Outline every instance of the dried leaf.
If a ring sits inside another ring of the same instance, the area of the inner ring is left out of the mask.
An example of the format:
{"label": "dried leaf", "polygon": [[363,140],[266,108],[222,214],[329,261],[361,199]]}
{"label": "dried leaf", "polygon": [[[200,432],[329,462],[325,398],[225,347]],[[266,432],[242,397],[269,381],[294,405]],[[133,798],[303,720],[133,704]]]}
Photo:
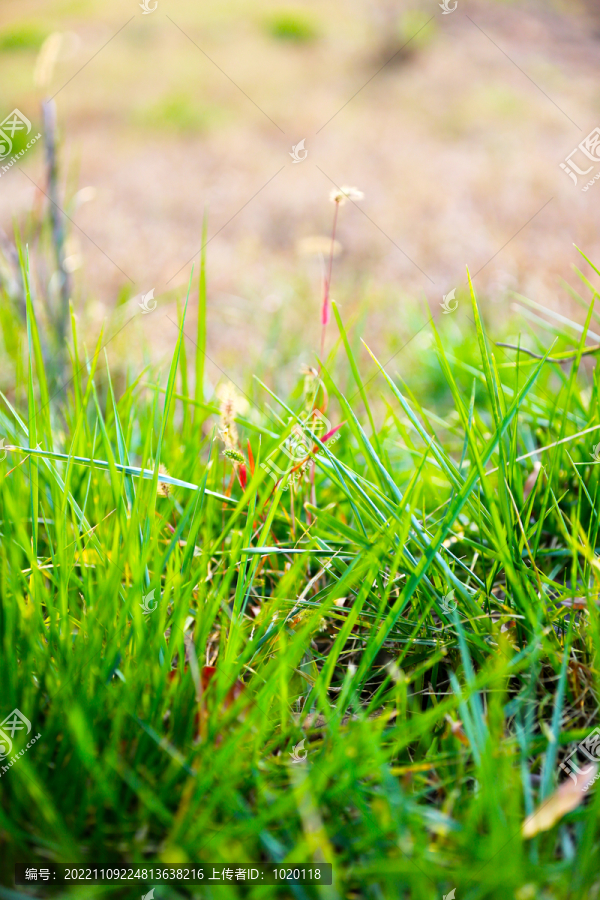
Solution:
{"label": "dried leaf", "polygon": [[[208,711],[205,705],[203,696],[209,687],[210,683],[217,671],[216,666],[204,666],[201,671],[200,676],[200,683],[202,694],[200,700],[200,704],[196,711],[194,719],[196,728],[196,737],[201,738],[204,733],[208,719]],[[224,697],[222,705],[220,708],[220,713],[224,713],[227,709],[233,705],[245,689],[243,682],[237,679]],[[179,673],[178,669],[173,669],[168,676],[171,681],[178,677]],[[215,740],[218,745],[223,738],[218,733]],[[243,719],[243,712],[239,717]]]}
{"label": "dried leaf", "polygon": [[453,720],[449,715],[445,715],[446,720],[450,726],[450,729],[453,735],[462,743],[469,746],[469,741],[462,727],[462,722],[459,720]]}
{"label": "dried leaf", "polygon": [[577,597],[575,598],[568,598],[564,600],[560,601],[560,605],[563,606],[576,609],[588,609],[588,603],[586,597]]}
{"label": "dried leaf", "polygon": [[538,478],[539,473],[542,467],[540,462],[536,461],[533,466],[533,470],[526,479],[523,489],[523,496],[525,501],[526,501],[534,488]]}
{"label": "dried leaf", "polygon": [[[193,637],[190,632],[185,632],[183,636],[184,638],[185,658],[186,668],[192,654],[195,653],[194,648]],[[165,630],[164,635],[166,639],[170,639],[171,631],[170,627]],[[176,673],[177,675],[177,669],[175,668],[168,674],[171,681]],[[177,654],[173,658],[173,665],[178,666],[178,658]]]}
{"label": "dried leaf", "polygon": [[[244,683],[237,679],[226,695],[223,702],[223,708],[226,709],[233,704],[242,693],[244,689]],[[203,666],[201,674],[201,683],[203,691],[207,689],[212,679],[215,675],[217,671],[216,667],[212,666]]]}
{"label": "dried leaf", "polygon": [[565,815],[576,808],[582,801],[586,795],[587,788],[597,773],[599,767],[592,763],[587,771],[582,771],[562,783],[552,795],[525,820],[522,826],[522,834],[525,839],[531,838],[540,832],[549,830]]}

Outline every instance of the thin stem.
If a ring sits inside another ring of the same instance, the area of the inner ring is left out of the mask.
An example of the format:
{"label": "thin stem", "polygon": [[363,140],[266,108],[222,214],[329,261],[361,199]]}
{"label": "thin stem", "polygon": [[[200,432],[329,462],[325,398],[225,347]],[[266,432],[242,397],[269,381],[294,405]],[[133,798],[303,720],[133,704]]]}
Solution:
{"label": "thin stem", "polygon": [[[324,354],[324,350],[325,334],[329,316],[329,301],[333,259],[339,202],[335,200],[335,208],[332,231],[328,270],[324,285],[324,293],[321,319],[322,323],[321,343],[320,360],[322,361]],[[322,363],[320,363],[320,371]]]}
{"label": "thin stem", "polygon": [[[535,359],[541,360],[545,357],[519,346],[501,342],[496,342],[496,345],[502,347],[519,351],[519,352],[524,353]],[[556,363],[563,363],[572,361],[576,359],[579,351],[572,354],[557,358],[548,357],[545,362]],[[582,356],[600,352],[600,344],[585,347],[581,353]]]}

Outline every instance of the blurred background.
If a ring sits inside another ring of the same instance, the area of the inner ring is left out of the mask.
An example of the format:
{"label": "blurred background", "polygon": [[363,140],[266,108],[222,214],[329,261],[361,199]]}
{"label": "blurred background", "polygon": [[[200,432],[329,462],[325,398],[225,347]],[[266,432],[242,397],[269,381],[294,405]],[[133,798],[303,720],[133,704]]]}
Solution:
{"label": "blurred background", "polygon": [[[196,287],[203,217],[207,213],[208,355],[207,377],[215,383],[222,369],[234,378],[277,371],[296,374],[301,363],[313,363],[319,348],[323,267],[327,259],[334,209],[328,195],[334,186],[353,185],[365,198],[340,208],[331,292],[348,322],[358,323],[366,341],[384,360],[405,346],[412,361],[433,338],[425,325],[430,311],[440,318],[442,297],[454,289],[462,312],[468,310],[465,279],[468,264],[491,329],[505,327],[519,293],[544,306],[572,314],[573,264],[598,281],[573,244],[600,265],[597,183],[583,192],[559,165],[600,122],[600,1],[448,0],[446,15],[437,0],[256,0],[159,0],[153,12],[144,12],[137,0],[3,0],[0,10],[0,119],[17,107],[43,137],[0,176],[1,280],[5,302],[24,304],[15,270],[15,228],[30,249],[34,302],[54,308],[67,290],[90,350],[104,321],[110,342],[109,353],[119,361],[166,358],[175,344],[177,314],[194,262]],[[139,299],[152,289],[158,306],[151,314],[141,315]],[[42,119],[41,103],[52,97],[57,124]],[[295,163],[290,152],[303,139],[307,157]],[[332,322],[326,344],[330,350],[338,333]],[[514,332],[528,328],[525,316],[514,324]],[[195,336],[194,309],[186,329]]]}

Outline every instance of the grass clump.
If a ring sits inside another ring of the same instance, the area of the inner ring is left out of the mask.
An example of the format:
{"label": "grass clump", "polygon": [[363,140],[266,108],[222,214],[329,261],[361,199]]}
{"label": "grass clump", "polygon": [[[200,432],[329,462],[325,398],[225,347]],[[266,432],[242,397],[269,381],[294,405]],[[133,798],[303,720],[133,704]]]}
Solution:
{"label": "grass clump", "polygon": [[410,52],[415,52],[425,48],[429,45],[437,33],[437,28],[436,23],[429,14],[422,10],[416,9],[411,9],[402,13],[399,18],[398,25],[398,39],[402,47],[410,41]]}
{"label": "grass clump", "polygon": [[146,107],[138,113],[137,120],[140,125],[157,130],[165,129],[183,134],[207,133],[223,121],[223,111],[216,107],[209,107],[200,105],[185,94],[173,94],[165,97],[157,102]]}
{"label": "grass clump", "polygon": [[300,43],[306,43],[315,40],[319,35],[319,29],[314,19],[303,10],[283,9],[273,13],[265,22],[266,33],[277,40]]}
{"label": "grass clump", "polygon": [[[206,272],[203,260],[199,282],[197,335],[190,340],[184,305],[169,370],[119,373],[119,392],[99,344],[87,354],[72,318],[70,379],[58,392],[46,379],[35,311],[27,289],[25,330],[15,316],[14,381],[2,398],[0,427],[8,454],[0,463],[0,633],[2,714],[18,708],[43,737],[0,778],[1,881],[10,885],[13,861],[215,863],[328,861],[335,867],[332,887],[273,887],[268,896],[430,898],[456,891],[456,898],[593,897],[598,890],[599,792],[562,806],[556,794],[563,759],[597,722],[600,567],[597,560],[600,471],[590,447],[597,442],[600,414],[597,368],[581,360],[594,309],[590,303],[573,362],[560,365],[494,346],[486,332],[475,293],[458,329],[432,323],[431,363],[447,387],[433,406],[411,372],[405,379],[370,355],[359,361],[335,302],[336,342],[328,357],[304,371],[290,397],[257,380],[204,397]],[[228,896],[265,896],[265,888],[229,885]],[[222,896],[208,885],[200,889],[172,887],[174,895]],[[558,320],[545,325],[572,347],[572,330]],[[551,820],[538,828],[532,814],[542,806]],[[5,295],[3,323],[8,322],[12,301]]]}
{"label": "grass clump", "polygon": [[13,25],[0,32],[0,51],[36,51],[40,49],[45,40],[49,32],[35,23],[29,22],[14,24]]}

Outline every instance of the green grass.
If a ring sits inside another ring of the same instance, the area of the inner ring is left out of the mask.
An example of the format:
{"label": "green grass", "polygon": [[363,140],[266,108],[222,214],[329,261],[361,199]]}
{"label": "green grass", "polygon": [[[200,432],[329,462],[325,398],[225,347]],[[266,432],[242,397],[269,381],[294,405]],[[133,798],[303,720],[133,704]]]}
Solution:
{"label": "green grass", "polygon": [[0,32],[0,51],[35,51],[39,50],[48,34],[47,30],[43,28],[36,23],[30,22],[22,22],[24,23],[14,24],[10,27]]}
{"label": "green grass", "polygon": [[157,130],[166,129],[181,133],[206,133],[223,122],[224,117],[221,109],[217,107],[202,107],[184,95],[174,94],[165,97],[159,101],[145,108],[138,113],[136,120],[142,125]]}
{"label": "green grass", "polygon": [[429,45],[437,33],[436,21],[432,21],[432,15],[422,10],[413,9],[405,12],[400,16],[398,24],[398,37],[401,44],[403,46],[410,42],[410,52],[417,51],[423,49]]}
{"label": "green grass", "polygon": [[[3,378],[0,432],[11,449],[0,465],[0,713],[18,708],[42,736],[0,779],[0,897],[14,900],[13,862],[125,863],[333,862],[333,886],[159,888],[158,897],[439,898],[456,888],[456,898],[586,898],[598,895],[599,791],[545,832],[525,841],[520,825],[564,778],[557,764],[598,722],[598,466],[591,455],[600,427],[598,380],[592,357],[562,367],[496,347],[486,331],[474,292],[451,317],[442,316],[419,369],[400,377],[401,355],[386,367],[366,353],[358,359],[359,334],[347,334],[337,307],[321,381],[305,374],[287,395],[247,377],[247,409],[228,421],[223,399],[203,394],[206,272],[203,261],[199,288],[182,304],[179,334],[168,371],[110,372],[101,346],[87,354],[72,317],[71,368],[64,389],[46,381],[42,333],[27,294],[25,325],[13,297],[2,295]],[[588,316],[583,330],[531,309],[527,314],[551,334],[521,340],[542,353],[583,345],[599,314],[583,299]],[[324,432],[302,424],[316,405],[338,431],[336,441],[317,442]],[[92,890],[139,898],[144,885]],[[543,467],[528,497],[525,485],[536,459]],[[276,483],[261,465],[269,457],[284,474]],[[185,322],[186,310],[199,304],[197,333]],[[589,607],[575,615],[563,602],[584,597]],[[304,739],[307,761],[293,764],[290,753]],[[141,600],[154,590],[157,608],[144,616]],[[229,691],[238,680],[244,685],[232,702]],[[311,455],[302,456],[297,426]],[[40,885],[18,893],[48,894]],[[458,607],[445,613],[444,596]]]}
{"label": "green grass", "polygon": [[283,9],[275,12],[265,21],[264,26],[267,33],[272,37],[278,40],[300,43],[305,43],[315,40],[319,35],[319,29],[314,19],[303,10]]}

